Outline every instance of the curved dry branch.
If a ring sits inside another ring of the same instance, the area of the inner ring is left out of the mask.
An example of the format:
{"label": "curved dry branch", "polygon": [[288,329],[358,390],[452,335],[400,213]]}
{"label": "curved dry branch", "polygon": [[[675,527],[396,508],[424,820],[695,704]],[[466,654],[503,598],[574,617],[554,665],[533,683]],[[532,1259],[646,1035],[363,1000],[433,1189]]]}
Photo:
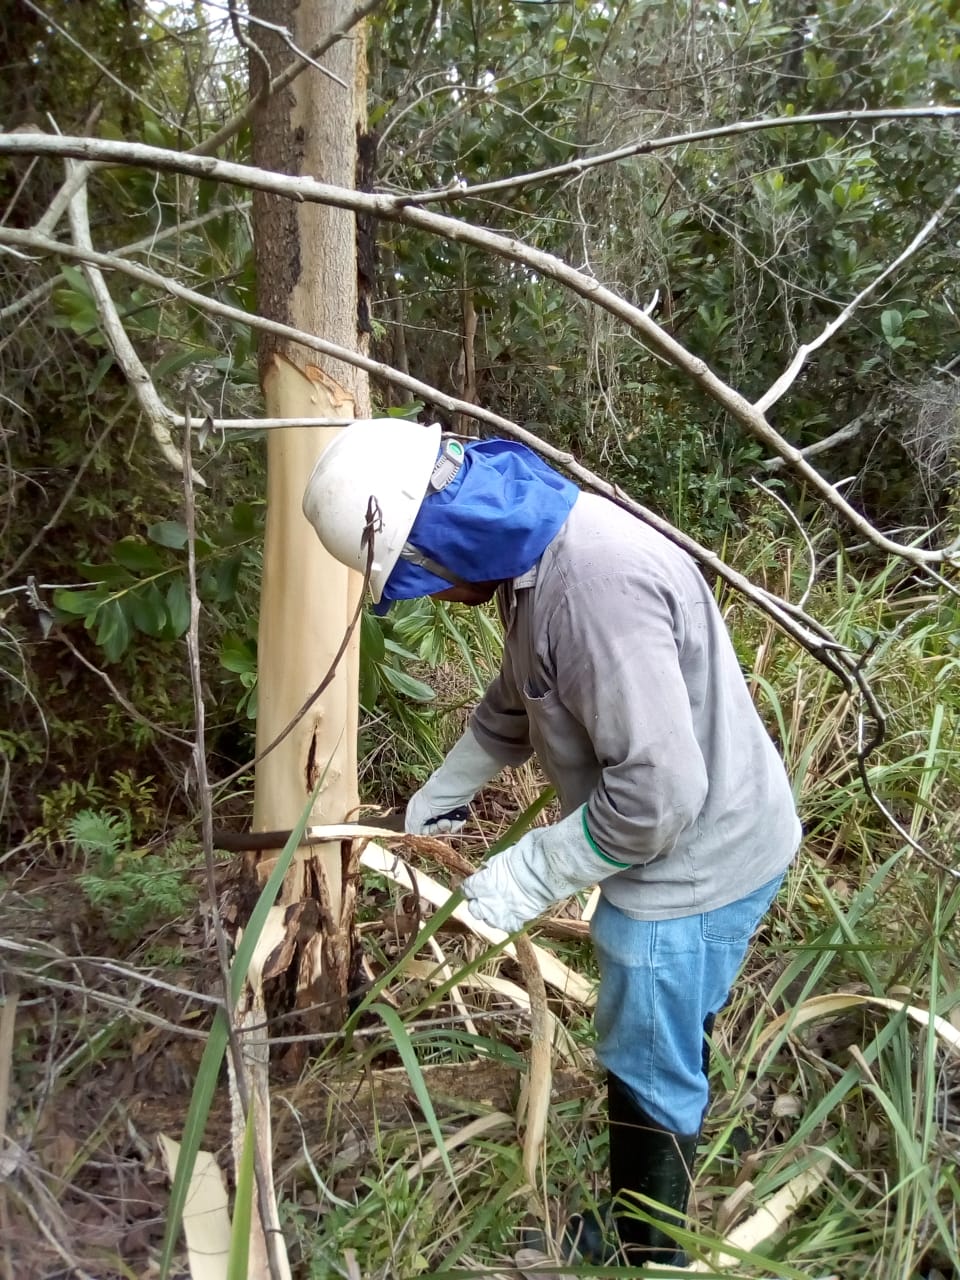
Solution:
{"label": "curved dry branch", "polygon": [[724,563],[721,558],[581,464],[573,456],[546,443],[531,432],[489,410],[461,400],[375,360],[295,328],[251,314],[205,296],[144,266],[10,228],[0,228],[0,244],[48,253],[118,271],[140,282],[168,293],[206,313],[273,334],[352,365],[404,389],[449,412],[465,414],[532,447],[589,488],[613,500],[674,541],[698,561],[770,615],[776,623],[800,645],[837,674],[849,686],[843,663],[851,665],[854,658],[823,626],[790,603],[758,587]]}
{"label": "curved dry branch", "polygon": [[[171,415],[162,401],[149,373],[140,359],[126,332],[100,270],[88,261],[82,267],[95,304],[106,339],[148,422],[151,432],[164,459],[176,470],[183,471],[182,455],[173,441],[170,430]],[[69,202],[69,218],[74,242],[79,249],[92,250],[85,183],[81,183],[73,193]],[[206,488],[206,482],[195,470],[192,474],[194,484]]]}
{"label": "curved dry branch", "polygon": [[[764,413],[784,395],[799,375],[808,357],[826,343],[852,315],[857,308],[887,279],[891,277],[930,237],[960,194],[959,183],[903,250],[871,283],[864,287],[816,337],[798,348],[789,366],[770,388],[755,402],[754,407]],[[810,450],[805,450],[805,456],[810,456]]]}
{"label": "curved dry branch", "polygon": [[886,553],[920,567],[947,562],[960,563],[957,547],[926,550],[887,538],[844,498],[799,452],[776,432],[759,409],[720,378],[703,360],[693,355],[641,309],[550,253],[528,247],[514,238],[410,205],[402,199],[368,194],[324,184],[308,178],[277,174],[256,168],[144,145],[85,138],[20,133],[0,135],[0,154],[46,154],[193,174],[225,183],[370,214],[389,221],[407,224],[452,241],[469,244],[552,278],[592,304],[601,307],[633,329],[651,350],[682,372],[773,453],[781,457],[824,503],[835,510],[859,535]]}
{"label": "curved dry branch", "polygon": [[855,110],[792,116],[764,117],[672,135],[644,139],[612,151],[593,156],[586,156],[548,168],[472,185],[452,186],[409,195],[409,202],[418,205],[483,197],[504,191],[582,175],[590,170],[631,158],[700,142],[732,137],[776,128],[809,125],[845,124],[863,121],[889,122],[925,118],[947,118],[960,116],[960,107],[931,106],[927,107]]}
{"label": "curved dry branch", "polygon": [[119,271],[147,285],[166,292],[207,313],[274,334],[363,369],[453,413],[463,413],[530,446],[578,480],[583,486],[612,500],[672,540],[705,567],[767,614],[779,629],[839,678],[846,692],[859,694],[861,708],[858,717],[858,768],[870,799],[916,852],[937,868],[954,874],[951,868],[930,854],[895,822],[871,787],[865,771],[865,761],[883,739],[885,716],[864,672],[866,655],[857,655],[839,643],[825,627],[798,606],[759,587],[726,564],[722,559],[585,467],[570,455],[549,445],[530,432],[482,407],[461,401],[384,364],[279,322],[271,321],[211,299],[143,266],[22,231],[0,227],[0,245],[49,253]]}

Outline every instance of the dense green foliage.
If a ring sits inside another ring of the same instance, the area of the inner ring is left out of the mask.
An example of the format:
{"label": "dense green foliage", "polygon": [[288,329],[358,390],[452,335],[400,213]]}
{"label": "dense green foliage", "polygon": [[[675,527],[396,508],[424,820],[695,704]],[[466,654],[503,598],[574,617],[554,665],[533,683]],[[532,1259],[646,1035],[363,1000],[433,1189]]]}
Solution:
{"label": "dense green foliage", "polygon": [[[885,743],[863,763],[869,785],[899,830],[865,793],[856,756],[871,728],[826,672],[741,599],[721,594],[745,670],[793,776],[807,834],[805,851],[719,1039],[704,1182],[720,1198],[746,1179],[763,1201],[826,1150],[830,1174],[787,1233],[742,1267],[744,1275],[924,1276],[956,1269],[955,1106],[943,1044],[897,1015],[856,1022],[853,1056],[840,1057],[808,1031],[793,1039],[773,1019],[823,992],[898,993],[955,1018],[960,611],[946,586],[852,541],[740,428],[606,314],[515,265],[393,223],[381,225],[373,324],[376,355],[444,392],[464,395],[540,433],[719,551],[755,581],[804,605],[856,654],[887,716]],[[195,898],[196,810],[189,754],[195,716],[183,637],[190,619],[183,478],[166,465],[106,344],[91,291],[76,264],[0,256],[0,803],[9,840],[0,890],[18,904],[20,927],[43,935],[44,899],[16,891],[21,868],[63,868],[86,914],[82,937],[132,949],[151,928],[179,962],[181,941],[161,930]],[[453,189],[439,208],[559,255],[642,306],[733,386],[754,398],[940,213],[944,221],[812,357],[770,418],[800,448],[848,426],[851,431],[815,462],[881,526],[947,542],[956,530],[958,459],[956,221],[950,201],[960,182],[953,119],[849,120],[730,133],[500,189],[466,203]],[[379,137],[374,187],[414,194],[580,162],[633,143],[756,118],[960,102],[957,0],[885,6],[874,0],[837,0],[806,11],[764,0],[734,5],[389,1],[370,22],[370,124]],[[247,68],[228,26],[211,7],[53,0],[37,13],[9,0],[0,5],[10,64],[0,82],[0,120],[189,149],[245,101]],[[377,1136],[374,1155],[337,1199],[298,1164],[284,1184],[285,1225],[302,1246],[301,1277],[343,1275],[348,1248],[371,1278],[496,1265],[528,1207],[513,1133],[488,1131],[457,1154],[458,1199],[442,1164],[410,1174],[410,1127]],[[360,758],[364,799],[396,804],[427,774],[496,666],[498,627],[488,614],[414,602],[362,621]],[[198,583],[208,756],[215,781],[250,760],[257,699],[256,633],[264,488],[261,434],[210,431],[195,442]],[[162,173],[98,170],[89,181],[94,239],[239,309],[257,309],[244,193]],[[258,414],[254,330],[189,309],[114,271],[108,283],[128,333],[168,406],[197,418]],[[527,1026],[505,997],[475,994],[477,1030],[444,1024],[327,1046],[315,1065],[315,1088],[406,1051],[404,1061],[521,1063]],[[556,1108],[541,1189],[555,1212],[572,1192],[595,1196],[603,1143],[593,1110],[579,1101]],[[36,225],[63,178],[58,164],[0,161],[3,223]],[[405,1019],[445,1018],[449,1007],[425,981],[396,973],[388,984]],[[31,1024],[23,1040],[24,1098],[48,1096],[29,1074],[57,1052]],[[561,1005],[569,1063],[585,1066],[586,1018]],[[377,410],[433,416],[384,380],[376,385]],[[251,805],[242,780],[217,793],[218,815],[243,821]],[[89,1036],[86,1007],[75,1034],[98,1069],[120,1030]],[[364,937],[383,977],[396,955],[372,930]],[[487,963],[458,940],[467,980]],[[249,134],[241,129],[223,154],[248,159]],[[755,475],[771,483],[795,516],[752,485]],[[724,1223],[708,1202],[701,1218],[721,1235]],[[376,887],[365,925],[387,910]],[[430,1110],[414,1138],[435,1140]],[[586,969],[587,951],[563,952]]]}

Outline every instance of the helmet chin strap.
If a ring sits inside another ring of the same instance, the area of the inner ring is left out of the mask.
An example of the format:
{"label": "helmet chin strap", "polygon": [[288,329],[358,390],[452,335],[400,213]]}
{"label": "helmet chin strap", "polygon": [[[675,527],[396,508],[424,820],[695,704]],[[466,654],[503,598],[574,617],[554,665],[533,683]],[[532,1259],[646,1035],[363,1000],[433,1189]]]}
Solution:
{"label": "helmet chin strap", "polygon": [[400,554],[400,558],[418,566],[454,585],[462,587],[474,585],[446,568],[407,541]]}
{"label": "helmet chin strap", "polygon": [[[441,491],[449,485],[459,472],[464,462],[465,452],[462,444],[455,440],[447,438],[443,443],[429,482],[426,497]],[[400,553],[400,558],[418,566],[456,586],[467,587],[473,585],[452,572],[407,541]]]}

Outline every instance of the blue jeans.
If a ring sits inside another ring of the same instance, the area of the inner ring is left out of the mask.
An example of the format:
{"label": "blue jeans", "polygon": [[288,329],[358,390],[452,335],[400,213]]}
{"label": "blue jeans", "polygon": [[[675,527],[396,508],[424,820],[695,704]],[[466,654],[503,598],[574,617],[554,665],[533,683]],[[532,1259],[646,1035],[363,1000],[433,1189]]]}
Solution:
{"label": "blue jeans", "polygon": [[601,972],[595,1019],[598,1057],[603,1066],[626,1084],[640,1106],[652,1120],[674,1134],[693,1134],[699,1130],[710,1094],[703,1065],[704,1023],[723,1007],[742,964],[752,935],[778,892],[782,874],[748,896],[726,906],[697,915],[653,921],[634,920],[601,897],[590,927]]}

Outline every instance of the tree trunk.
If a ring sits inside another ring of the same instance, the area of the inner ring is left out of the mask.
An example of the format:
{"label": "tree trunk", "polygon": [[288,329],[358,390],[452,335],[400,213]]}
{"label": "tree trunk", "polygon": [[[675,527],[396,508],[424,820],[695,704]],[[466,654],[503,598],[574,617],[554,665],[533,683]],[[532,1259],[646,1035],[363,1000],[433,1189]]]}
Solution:
{"label": "tree trunk", "polygon": [[[258,754],[277,737],[324,678],[356,604],[362,580],[327,555],[301,511],[302,493],[313,466],[337,428],[270,431],[267,446],[267,509],[259,637]],[[256,193],[253,214],[260,313],[352,348],[367,342],[358,329],[357,225],[353,213]],[[254,121],[254,164],[347,187],[355,185],[358,136],[365,120],[365,47],[362,29],[355,28],[320,57],[331,77],[312,67],[260,106]],[[330,686],[289,735],[256,767],[254,830],[289,829],[297,822],[314,788],[320,784],[312,821],[342,821],[357,805],[356,767],[358,648],[354,640]],[[340,846],[300,850],[282,891],[281,906],[287,909],[286,967],[297,965],[297,1004],[326,1006],[309,1024],[315,1029],[341,1020],[350,958],[352,901],[344,901]],[[268,335],[260,336],[260,374],[268,417],[369,417],[367,375]],[[268,70],[273,77],[295,56],[274,28],[286,30],[299,50],[308,50],[346,19],[353,6],[346,0],[296,4],[293,0],[255,0],[250,12],[273,27],[250,25],[252,91],[260,92]],[[273,854],[261,855],[256,870],[261,879]]]}

